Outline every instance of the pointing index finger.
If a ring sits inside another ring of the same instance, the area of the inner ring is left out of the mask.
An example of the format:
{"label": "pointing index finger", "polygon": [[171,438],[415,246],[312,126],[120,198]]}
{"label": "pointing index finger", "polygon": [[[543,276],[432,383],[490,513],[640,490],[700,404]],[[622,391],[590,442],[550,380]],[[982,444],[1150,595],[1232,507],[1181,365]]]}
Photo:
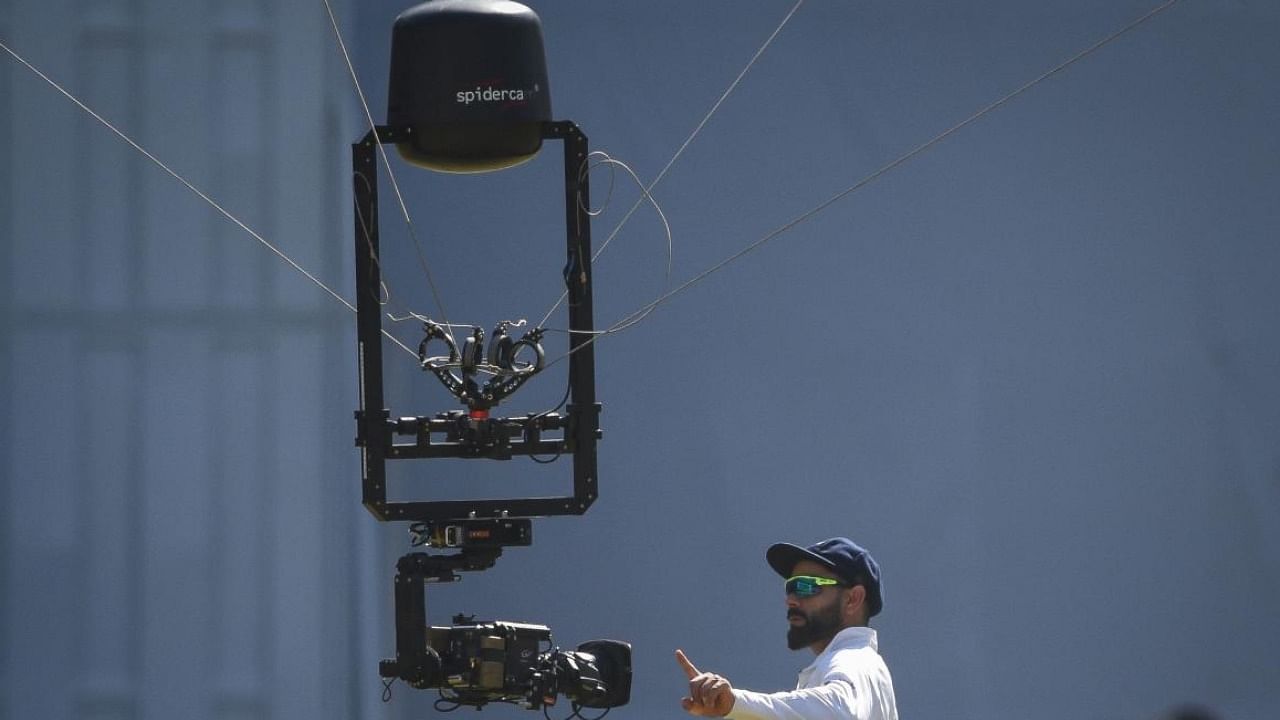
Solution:
{"label": "pointing index finger", "polygon": [[675,654],[678,662],[684,670],[690,680],[694,678],[701,673],[700,672],[680,649],[677,649]]}

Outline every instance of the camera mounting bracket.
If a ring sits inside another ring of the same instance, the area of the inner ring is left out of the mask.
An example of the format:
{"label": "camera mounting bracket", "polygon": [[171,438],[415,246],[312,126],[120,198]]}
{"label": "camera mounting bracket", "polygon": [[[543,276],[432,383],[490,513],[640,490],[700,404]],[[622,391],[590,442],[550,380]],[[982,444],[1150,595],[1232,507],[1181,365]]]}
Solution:
{"label": "camera mounting bracket", "polygon": [[398,562],[394,584],[396,659],[380,661],[379,674],[385,678],[398,678],[417,688],[427,687],[435,681],[440,671],[440,657],[428,646],[425,595],[425,584],[429,582],[452,582],[458,580],[457,571],[477,571],[491,568],[501,553],[501,547],[465,548],[456,554],[438,555],[416,552],[403,555]]}

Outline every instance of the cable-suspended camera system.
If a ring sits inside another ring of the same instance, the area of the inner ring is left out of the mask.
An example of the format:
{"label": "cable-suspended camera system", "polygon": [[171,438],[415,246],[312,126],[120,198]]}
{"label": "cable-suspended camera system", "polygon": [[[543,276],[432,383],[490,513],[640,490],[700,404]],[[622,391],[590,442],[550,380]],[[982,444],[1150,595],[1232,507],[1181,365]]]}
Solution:
{"label": "cable-suspended camera system", "polygon": [[[459,572],[491,568],[504,547],[532,544],[531,517],[583,514],[597,498],[596,454],[601,406],[595,397],[590,219],[587,138],[572,121],[552,121],[540,19],[527,6],[504,0],[429,0],[400,14],[393,27],[387,124],[374,127],[352,147],[360,407],[356,410],[356,445],[361,449],[363,504],[381,521],[410,521],[413,544],[450,553],[411,552],[400,559],[395,580],[396,658],[382,661],[378,670],[388,683],[399,678],[414,687],[440,689],[440,709],[499,701],[546,709],[561,694],[571,701],[575,716],[581,708],[610,708],[630,701],[631,645],[613,640],[590,641],[569,652],[554,647],[546,626],[456,616],[451,627],[428,627],[425,606],[425,583],[455,581]],[[476,324],[459,344],[446,320],[421,317],[423,335],[417,350],[419,367],[440,382],[462,407],[430,414],[393,416],[384,399],[382,273],[378,215],[378,159],[384,144],[394,144],[401,158],[413,165],[443,172],[470,173],[504,169],[531,159],[548,139],[563,144],[566,259],[563,275],[568,299],[568,386],[565,409],[507,417],[495,416],[495,408],[546,367],[542,326],[520,331],[521,323],[501,321],[488,334]],[[388,462],[452,458],[508,460],[516,456],[572,457],[572,496],[390,501],[387,496]]]}
{"label": "cable-suspended camera system", "polygon": [[[491,568],[504,547],[531,544],[531,517],[584,513],[596,498],[595,442],[599,437],[599,405],[595,400],[592,343],[590,221],[586,138],[571,121],[552,122],[539,20],[526,6],[503,0],[431,0],[403,13],[394,24],[388,118],[353,146],[355,244],[360,390],[356,441],[363,451],[363,502],[379,520],[411,520],[412,545],[454,550],[449,554],[414,552],[401,557],[395,583],[397,657],[381,662],[379,672],[389,682],[400,678],[414,687],[441,689],[440,709],[502,701],[544,708],[562,694],[573,703],[574,717],[582,707],[609,709],[629,702],[632,652],[627,643],[599,639],[567,652],[550,645],[550,628],[520,623],[476,621],[473,616],[455,615],[453,627],[426,627],[425,583],[457,581],[459,572]],[[493,418],[490,411],[544,368],[543,328],[535,327],[515,337],[516,322],[499,322],[486,340],[482,327],[474,326],[460,349],[448,321],[424,318],[418,365],[443,383],[466,410],[392,419],[383,398],[381,272],[378,239],[377,159],[384,143],[392,143],[408,163],[444,172],[481,172],[509,167],[532,158],[548,138],[564,143],[566,234],[565,297],[569,298],[569,406],[564,416],[552,411],[511,418]],[[574,495],[562,498],[519,498],[491,501],[387,502],[386,461],[448,457],[505,459],[544,454],[573,456]],[[650,303],[611,330],[631,323],[666,300],[922,154],[1028,91],[1168,10],[1177,0],[1166,1],[761,237]],[[341,296],[3,42],[1,49],[342,304],[352,306]],[[801,5],[798,1],[651,184],[643,187],[646,200],[650,192]],[[325,1],[341,47],[346,52],[329,0]],[[432,345],[443,345],[445,354],[432,354]]]}

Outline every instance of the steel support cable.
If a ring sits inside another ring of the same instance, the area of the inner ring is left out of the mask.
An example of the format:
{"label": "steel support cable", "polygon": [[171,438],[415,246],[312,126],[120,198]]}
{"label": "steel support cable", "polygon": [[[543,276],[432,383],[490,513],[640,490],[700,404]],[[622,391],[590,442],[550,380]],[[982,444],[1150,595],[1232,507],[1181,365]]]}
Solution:
{"label": "steel support cable", "polygon": [[700,282],[707,277],[809,219],[844,198],[870,184],[943,141],[952,135],[1046,80],[1140,26],[1176,4],[1180,0],[1167,0],[1151,10],[991,103],[925,142],[881,167],[853,184],[754,241],[676,287],[630,313],[609,328],[594,332],[593,336],[576,348],[547,363],[544,369],[551,367],[604,336],[628,328],[647,315],[655,308]]}
{"label": "steel support cable", "polygon": [[444,327],[452,340],[456,342],[447,314],[424,251],[409,213],[384,145],[378,136],[377,128],[349,54],[332,7],[330,0],[323,0],[335,37],[347,68],[369,128],[387,173],[403,217],[416,250],[420,266],[423,271],[435,303],[440,312]]}
{"label": "steel support cable", "polygon": [[[1,40],[0,48],[117,136],[126,143],[180,183],[197,196],[313,283],[354,313],[357,308],[342,296],[296,262],[285,253],[214,200],[207,194],[174,170],[63,87],[28,61]],[[416,358],[418,354],[384,329],[385,336]]]}
{"label": "steel support cable", "polygon": [[[1128,24],[1079,52],[922,144],[904,154],[814,207],[775,229],[680,285],[626,316],[608,329],[598,332],[577,350],[595,342],[598,338],[634,324],[635,320],[760,246],[807,220],[843,198],[861,189],[1042,82],[1138,27],[1176,4],[1179,0],[1168,0]],[[354,306],[183,177],[78,99],[0,40],[3,50],[183,185],[349,309],[355,311]],[[661,179],[803,2],[799,0],[774,32],[660,173],[645,191],[645,196]],[[634,211],[646,199],[643,195],[610,236],[610,241]],[[384,329],[382,333],[413,356],[418,355]],[[568,357],[567,353],[546,365],[551,366]],[[607,239],[596,254],[608,244]]]}
{"label": "steel support cable", "polygon": [[[795,4],[712,106],[651,183],[646,187],[642,187],[641,195],[592,255],[593,263],[627,223],[640,206],[646,202],[653,202],[651,192],[664,178],[670,169],[726,100],[733,92],[801,6],[805,0],[798,0]],[[547,312],[537,326],[542,327],[568,296],[565,290]]]}

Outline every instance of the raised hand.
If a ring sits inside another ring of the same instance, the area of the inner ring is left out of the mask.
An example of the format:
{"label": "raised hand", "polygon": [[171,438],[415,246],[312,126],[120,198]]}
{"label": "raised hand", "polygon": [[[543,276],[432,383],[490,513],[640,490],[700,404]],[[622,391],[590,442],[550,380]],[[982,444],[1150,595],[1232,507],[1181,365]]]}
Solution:
{"label": "raised hand", "polygon": [[705,717],[720,717],[726,715],[734,705],[731,682],[719,675],[700,672],[680,649],[675,652],[676,659],[689,678],[689,695],[681,700],[682,708],[691,715]]}

